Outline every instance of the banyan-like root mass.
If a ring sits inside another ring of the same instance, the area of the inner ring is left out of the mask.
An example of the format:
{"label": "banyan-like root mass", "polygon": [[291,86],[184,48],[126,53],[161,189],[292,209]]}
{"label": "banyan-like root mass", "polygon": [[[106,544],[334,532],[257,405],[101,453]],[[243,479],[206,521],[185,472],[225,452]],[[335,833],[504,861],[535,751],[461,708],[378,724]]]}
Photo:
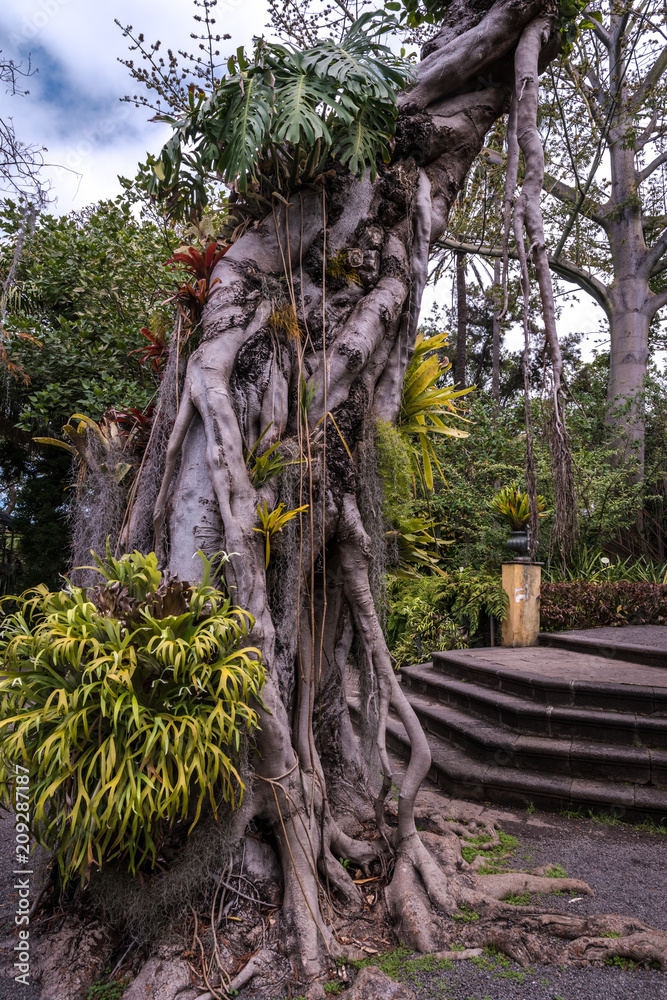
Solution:
{"label": "banyan-like root mass", "polygon": [[[259,850],[255,873],[235,866],[216,888],[210,910],[189,915],[186,985],[179,993],[222,995],[252,976],[304,983],[327,973],[336,957],[379,951],[398,941],[420,951],[447,952],[455,942],[474,949],[493,942],[520,961],[533,961],[553,947],[569,962],[634,949],[643,961],[663,961],[662,935],[635,923],[576,922],[520,902],[557,884],[548,874],[513,872],[465,858],[466,846],[476,845],[479,858],[503,847],[496,825],[464,803],[415,823],[416,798],[432,763],[426,737],[395,676],[378,611],[378,550],[387,544],[380,488],[374,490],[368,463],[377,421],[396,422],[404,379],[412,354],[431,244],[445,231],[449,212],[490,126],[512,106],[516,137],[513,165],[522,146],[527,168],[518,218],[528,233],[543,292],[546,288],[538,201],[540,158],[536,125],[538,69],[556,54],[560,37],[557,5],[550,0],[451,1],[441,28],[425,47],[415,85],[401,95],[392,163],[380,165],[377,181],[359,180],[335,163],[319,183],[293,192],[231,246],[217,265],[202,318],[199,345],[188,359],[184,384],[162,385],[177,400],[175,421],[165,451],[147,453],[122,538],[127,547],[155,548],[165,572],[182,580],[192,579],[194,552],[228,552],[224,578],[235,602],[255,617],[252,642],[261,652],[267,677],[259,712],[250,819],[254,835],[277,852],[280,905],[275,907],[263,853],[246,838],[245,866]],[[397,780],[385,741],[389,713],[401,719],[412,749],[393,813],[388,797]],[[343,680],[350,659],[358,669],[367,730],[363,754],[352,729]],[[284,459],[282,473],[259,480],[248,466],[276,443]],[[275,536],[259,520],[282,503],[297,516]],[[129,1000],[160,990],[140,977],[127,994]],[[545,316],[557,373],[557,344],[548,295]],[[351,280],[333,273],[332,260],[346,259]],[[558,889],[591,890],[578,880],[557,880]],[[152,526],[146,527],[146,497],[156,497]],[[286,308],[294,322],[277,323]]]}
{"label": "banyan-like root mass", "polygon": [[[364,842],[376,853],[369,874],[343,856],[336,862],[354,888],[353,894],[330,887],[326,942],[331,956],[329,967],[310,979],[288,960],[295,943],[289,935],[300,933],[275,903],[252,904],[251,900],[259,894],[278,901],[283,887],[276,879],[279,870],[266,845],[253,838],[234,864],[242,857],[245,881],[230,873],[223,917],[213,936],[212,923],[203,920],[176,976],[173,956],[165,967],[180,990],[184,983],[196,984],[200,996],[223,996],[252,982],[253,989],[272,995],[279,989],[316,997],[337,962],[365,959],[400,945],[456,962],[481,955],[484,948],[496,949],[524,967],[533,964],[600,965],[615,955],[642,965],[667,967],[667,934],[631,917],[609,914],[578,916],[549,910],[547,894],[553,891],[594,896],[591,886],[577,879],[551,875],[558,862],[528,871],[514,870],[512,857],[504,852],[508,838],[502,838],[497,814],[476,804],[446,799],[438,793],[425,791],[417,798],[416,813],[421,827],[418,840],[393,857],[383,840]],[[146,986],[155,983],[156,967],[153,961],[129,989],[123,1000],[143,1000]],[[523,899],[536,893],[544,905],[509,903],[507,899]],[[469,864],[461,853],[473,846],[480,854]],[[175,991],[163,1000],[191,1000],[190,996]],[[395,829],[396,815],[388,808],[388,829]],[[507,869],[494,874],[484,874],[485,865]]]}

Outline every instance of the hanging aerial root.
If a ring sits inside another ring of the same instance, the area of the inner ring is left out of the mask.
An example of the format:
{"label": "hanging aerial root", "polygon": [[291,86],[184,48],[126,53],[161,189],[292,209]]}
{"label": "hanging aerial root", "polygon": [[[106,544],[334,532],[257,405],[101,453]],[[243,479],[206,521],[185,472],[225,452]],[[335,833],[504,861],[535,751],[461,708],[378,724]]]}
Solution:
{"label": "hanging aerial root", "polygon": [[[515,237],[520,261],[524,311],[525,350],[524,355],[524,381],[528,382],[529,326],[529,309],[530,287],[523,233],[525,229],[536,274],[542,305],[545,333],[552,364],[552,408],[549,437],[552,472],[556,487],[555,539],[563,554],[570,552],[577,538],[576,500],[570,441],[566,425],[562,384],[563,360],[557,333],[553,287],[546,249],[540,201],[544,177],[544,153],[537,126],[539,86],[538,82],[540,53],[553,35],[554,25],[550,16],[540,16],[525,28],[517,47],[515,58],[515,86],[508,136],[508,170],[505,199],[505,219],[507,228],[509,197],[514,183],[517,152],[520,147],[525,159],[525,176],[515,210]],[[531,454],[527,455],[527,483],[531,504],[531,554],[534,558],[538,524],[532,450],[532,436],[528,427]],[[526,422],[530,423],[529,403],[526,399]],[[507,239],[505,235],[502,254],[507,258]]]}

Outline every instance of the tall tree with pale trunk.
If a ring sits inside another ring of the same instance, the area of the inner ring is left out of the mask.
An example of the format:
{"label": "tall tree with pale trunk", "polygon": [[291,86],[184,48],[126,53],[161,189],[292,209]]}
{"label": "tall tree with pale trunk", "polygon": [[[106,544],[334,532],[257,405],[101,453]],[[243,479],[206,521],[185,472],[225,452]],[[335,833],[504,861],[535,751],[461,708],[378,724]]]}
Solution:
{"label": "tall tree with pale trunk", "polygon": [[[337,47],[326,40],[303,52],[260,44],[252,68],[240,60],[212,95],[190,94],[173,141],[153,167],[174,201],[181,165],[207,163],[228,178],[233,190],[234,238],[210,275],[197,346],[182,365],[168,367],[155,420],[171,427],[166,448],[150,444],[121,540],[130,548],[156,549],[165,571],[183,581],[196,571],[192,553],[225,549],[224,579],[236,602],[254,617],[252,636],[266,670],[246,820],[266,833],[281,859],[283,891],[279,918],[258,937],[257,952],[231,982],[233,989],[289,958],[301,981],[323,974],[335,956],[360,954],[345,928],[362,915],[364,879],[347,871],[392,871],[380,908],[401,942],[414,950],[450,953],[460,918],[474,911],[476,920],[466,924],[466,943],[491,943],[535,961],[554,951],[543,930],[563,933],[562,960],[584,953],[595,933],[595,957],[633,948],[664,963],[664,935],[644,928],[640,942],[633,923],[611,915],[591,922],[558,914],[523,912],[503,901],[514,891],[591,890],[582,882],[527,873],[485,874],[462,859],[463,839],[478,828],[464,805],[437,837],[418,833],[414,802],[432,763],[427,739],[399,684],[384,638],[376,582],[386,542],[376,471],[375,426],[399,420],[404,379],[412,358],[430,248],[445,232],[450,209],[491,125],[511,107],[527,165],[539,175],[542,152],[536,128],[538,76],[561,44],[557,8],[546,0],[499,0],[482,4],[453,0],[406,89],[397,96],[395,133],[370,139],[374,121],[395,125],[385,95],[389,70],[378,70],[376,40],[362,53],[359,21]],[[387,805],[395,774],[387,743],[388,714],[398,717],[412,744],[393,819]],[[358,712],[369,740],[363,753],[354,732],[345,687],[347,664],[353,658],[360,691]],[[533,242],[540,225],[537,189],[524,184],[520,216]],[[276,475],[259,474],[257,460],[277,444],[285,465]],[[159,985],[155,964],[127,995],[139,997]],[[344,82],[366,73],[355,104]],[[550,293],[543,267],[539,274],[548,307]],[[489,843],[499,843],[496,830],[482,829]]]}
{"label": "tall tree with pale trunk", "polygon": [[[592,297],[604,310],[611,334],[607,418],[622,460],[635,462],[635,477],[642,478],[644,459],[644,425],[642,391],[649,358],[649,328],[667,304],[663,275],[667,267],[666,154],[663,149],[667,128],[667,48],[664,41],[664,8],[658,3],[642,4],[626,1],[601,4],[566,55],[551,65],[545,75],[541,111],[541,133],[548,136],[544,181],[548,263],[554,273]],[[445,248],[496,256],[502,252],[480,230],[494,209],[490,201],[475,225],[460,223],[456,235],[447,234],[442,242]],[[486,148],[483,156],[492,168],[504,168],[506,158],[495,148]]]}

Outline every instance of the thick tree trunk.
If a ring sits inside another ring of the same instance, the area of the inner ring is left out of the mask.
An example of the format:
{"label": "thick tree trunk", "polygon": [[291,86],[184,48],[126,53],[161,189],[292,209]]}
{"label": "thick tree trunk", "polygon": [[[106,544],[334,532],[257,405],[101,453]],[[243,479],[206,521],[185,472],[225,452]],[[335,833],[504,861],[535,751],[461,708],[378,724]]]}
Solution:
{"label": "thick tree trunk", "polygon": [[626,123],[619,123],[612,133],[609,147],[612,184],[611,201],[615,210],[608,215],[607,230],[614,270],[614,279],[608,290],[610,334],[610,362],[607,404],[607,423],[614,429],[616,446],[623,460],[636,462],[636,479],[643,479],[644,455],[644,424],[642,392],[648,364],[648,332],[652,314],[651,301],[653,297],[646,272],[647,249],[642,226],[642,210],[638,192],[634,151],[626,146]]}
{"label": "thick tree trunk", "polygon": [[[272,829],[283,865],[284,895],[277,937],[302,975],[313,976],[342,948],[329,913],[325,888],[353,904],[360,892],[337,858],[344,857],[365,868],[390,848],[395,858],[395,873],[387,892],[387,905],[403,939],[419,949],[444,947],[447,927],[427,910],[450,914],[468,903],[490,915],[504,912],[503,892],[487,880],[475,886],[461,864],[437,861],[416,832],[414,800],[431,763],[427,740],[398,683],[382,631],[372,585],[385,535],[378,495],[365,470],[377,420],[396,421],[403,379],[412,354],[430,244],[442,235],[451,206],[491,124],[508,108],[515,82],[514,51],[523,39],[523,70],[536,82],[538,57],[547,60],[559,42],[555,10],[543,0],[498,0],[490,7],[454,0],[440,31],[425,48],[416,84],[401,99],[393,162],[382,167],[376,183],[354,179],[336,165],[322,184],[293,192],[274,212],[235,242],[215,269],[216,282],[204,311],[201,343],[189,360],[155,506],[156,547],[163,565],[176,577],[191,578],[195,551],[230,553],[224,576],[235,601],[254,615],[253,643],[260,648],[267,673],[257,746],[252,816]],[[344,693],[344,670],[354,638],[364,710],[370,706],[380,777],[373,785],[354,739]],[[384,803],[394,779],[385,741],[388,712],[399,717],[411,741],[412,755],[402,782],[395,827],[388,822]],[[278,440],[288,465],[282,473],[259,487],[251,481],[245,456],[264,430],[263,450]],[[308,507],[272,544],[268,570],[257,507],[277,507]],[[128,530],[129,547],[151,548],[154,543],[138,505]],[[355,280],[327,278],[327,259],[345,252]],[[365,813],[376,821],[376,839],[353,840],[352,825]],[[147,464],[138,495],[154,496],[155,465]],[[291,309],[299,330],[290,334],[274,318],[283,309]]]}

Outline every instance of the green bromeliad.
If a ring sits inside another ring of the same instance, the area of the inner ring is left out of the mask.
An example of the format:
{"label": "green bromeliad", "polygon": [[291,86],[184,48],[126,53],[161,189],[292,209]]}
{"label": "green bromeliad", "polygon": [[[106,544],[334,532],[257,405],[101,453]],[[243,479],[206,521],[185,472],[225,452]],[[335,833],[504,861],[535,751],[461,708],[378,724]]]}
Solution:
{"label": "green bromeliad", "polygon": [[84,879],[91,866],[119,857],[133,873],[144,862],[154,863],[163,834],[177,822],[194,828],[207,801],[214,816],[223,802],[232,809],[244,792],[236,765],[241,742],[257,725],[264,674],[258,650],[246,644],[254,622],[248,612],[232,607],[227,595],[212,583],[213,565],[201,552],[203,579],[198,585],[162,580],[154,554],[134,553],[115,560],[108,547],[105,560],[94,557],[105,583],[89,591],[69,585],[58,593],[41,586],[16,598],[5,598],[16,608],[3,620],[0,643],[5,667],[0,675],[0,786],[5,804],[12,800],[16,765],[29,768],[32,829],[37,841],[56,853],[63,882],[77,875]]}

